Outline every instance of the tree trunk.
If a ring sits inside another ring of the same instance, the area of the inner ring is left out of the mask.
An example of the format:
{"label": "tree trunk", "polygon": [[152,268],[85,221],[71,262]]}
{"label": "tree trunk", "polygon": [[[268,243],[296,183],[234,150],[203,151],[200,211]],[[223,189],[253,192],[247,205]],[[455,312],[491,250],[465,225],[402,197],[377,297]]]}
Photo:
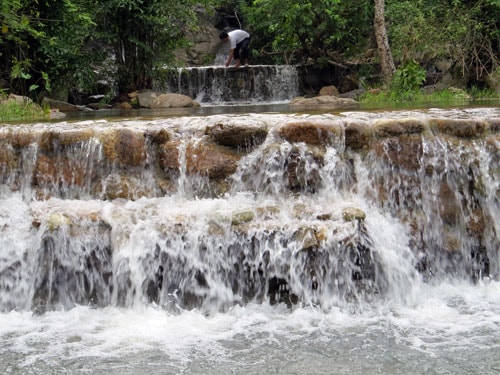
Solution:
{"label": "tree trunk", "polygon": [[386,27],[385,22],[385,0],[374,0],[375,5],[374,28],[379,55],[382,73],[384,82],[388,83],[390,80],[395,70],[395,67],[391,51],[388,40]]}

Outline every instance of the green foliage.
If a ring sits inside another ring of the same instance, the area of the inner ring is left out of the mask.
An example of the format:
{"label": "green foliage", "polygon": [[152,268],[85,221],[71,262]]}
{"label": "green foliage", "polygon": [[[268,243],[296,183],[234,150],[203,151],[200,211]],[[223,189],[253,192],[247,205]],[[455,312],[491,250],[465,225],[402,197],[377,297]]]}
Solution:
{"label": "green foliage", "polygon": [[404,93],[409,93],[417,91],[425,81],[426,77],[426,71],[420,67],[420,65],[414,61],[406,63],[403,67],[398,68],[395,72],[390,83],[390,87],[391,91],[395,92]]}
{"label": "green foliage", "polygon": [[471,100],[496,99],[500,98],[499,94],[490,89],[481,89],[476,86],[474,86],[467,91],[451,88],[427,93],[422,90],[412,90],[404,91],[377,89],[368,88],[367,90],[359,99],[360,103],[371,104],[384,104],[410,102],[414,104],[435,103],[459,103],[468,102]]}
{"label": "green foliage", "polygon": [[315,60],[328,56],[330,52],[339,51],[344,53],[355,50],[361,41],[365,39],[371,29],[371,8],[367,0],[354,0],[347,4],[339,0],[318,0],[312,1],[282,0],[253,0],[250,5],[241,6],[246,21],[253,32],[252,43],[258,45],[259,49],[267,54],[275,56],[275,61],[288,63],[305,61],[311,58]]}
{"label": "green foliage", "polygon": [[[110,82],[119,92],[152,87],[153,79],[164,65],[175,64],[174,49],[186,45],[186,30],[197,30],[195,11],[196,7],[213,5],[233,9],[243,27],[252,33],[253,63],[291,63],[312,62],[324,66],[336,61],[350,60],[362,69],[373,67],[372,57],[366,57],[364,51],[375,49],[373,37],[373,0],[311,0],[307,1],[289,0],[71,0],[2,0],[0,7],[0,82],[7,85],[11,92],[38,98],[48,91],[64,100],[69,91],[86,92],[94,90],[99,80]],[[483,75],[494,71],[500,64],[500,0],[386,0],[386,17],[392,52],[396,62],[402,67],[396,72],[390,90],[405,98],[410,98],[422,83],[423,67],[434,66],[434,62],[442,60],[452,63],[454,73]],[[360,71],[359,75],[363,77],[370,75],[371,71]],[[421,66],[411,65],[414,60]]]}
{"label": "green foliage", "polygon": [[481,99],[500,99],[500,94],[491,89],[482,89],[476,86],[473,86],[467,90],[468,94],[472,96],[473,98],[478,100]]}
{"label": "green foliage", "polygon": [[163,65],[174,61],[173,49],[185,45],[184,32],[196,28],[194,6],[199,3],[192,0],[108,0],[97,4],[97,8],[99,31],[101,38],[114,47],[114,53],[118,67],[117,76],[119,92],[124,92],[136,89],[151,88],[156,70]]}
{"label": "green foliage", "polygon": [[359,98],[360,103],[371,104],[382,104],[401,103],[410,102],[414,104],[425,103],[431,103],[464,101],[464,97],[461,93],[457,93],[447,90],[438,91],[430,94],[426,94],[420,90],[407,92],[396,91],[376,89],[370,89]]}
{"label": "green foliage", "polygon": [[30,94],[34,99],[41,91],[51,91],[54,86],[66,87],[78,84],[77,73],[85,70],[92,71],[91,64],[92,60],[84,48],[92,33],[93,22],[91,12],[91,8],[85,9],[88,5],[84,0],[47,0],[43,1],[15,0],[3,0],[0,17],[2,28],[0,36],[0,44],[2,52],[2,59],[0,63],[0,77],[9,82],[11,91],[25,95]]}
{"label": "green foliage", "polygon": [[452,62],[456,69],[464,74],[474,71],[490,71],[500,64],[500,0],[479,0],[475,1],[459,0],[437,0],[433,1],[423,0],[386,0],[386,7],[392,51],[395,60],[403,63],[413,60],[420,62],[429,62],[441,60],[446,60]]}
{"label": "green foliage", "polygon": [[[173,61],[173,49],[185,44],[184,35],[187,28],[195,28],[194,8],[202,3],[208,6],[209,0],[201,2],[190,0],[47,0],[40,1],[21,0],[3,0],[0,9],[0,81],[8,81],[11,91],[36,98],[45,91],[51,91],[62,100],[66,99],[69,91],[83,92],[92,90],[100,78],[110,81],[112,75],[120,90],[150,87],[156,68],[162,64]],[[115,58],[112,65],[106,63],[111,55]]]}

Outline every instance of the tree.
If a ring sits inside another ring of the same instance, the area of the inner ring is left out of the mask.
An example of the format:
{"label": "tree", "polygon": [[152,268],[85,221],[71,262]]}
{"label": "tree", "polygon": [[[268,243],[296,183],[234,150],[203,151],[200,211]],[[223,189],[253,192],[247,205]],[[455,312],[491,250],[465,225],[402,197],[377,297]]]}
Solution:
{"label": "tree", "polygon": [[113,53],[117,66],[118,92],[125,92],[137,89],[151,88],[157,68],[174,61],[173,50],[185,44],[184,33],[185,29],[195,27],[195,18],[194,7],[200,3],[192,0],[107,0],[102,2],[96,0],[95,5],[99,12],[98,24],[100,37],[108,44],[112,46]]}
{"label": "tree", "polygon": [[[3,0],[0,9],[0,77],[14,93],[31,94],[34,98],[42,91],[49,89],[59,99],[67,99],[69,91],[91,91],[98,80],[103,69],[103,61],[111,56],[116,66],[113,79],[117,83],[118,91],[125,92],[130,89],[150,88],[157,67],[173,61],[173,50],[185,43],[184,34],[187,28],[196,28],[194,8],[202,3],[191,0],[41,0]],[[203,4],[208,5],[209,0],[205,0]]]}
{"label": "tree", "polygon": [[389,44],[385,21],[385,0],[374,0],[375,8],[374,25],[374,29],[379,55],[382,74],[384,80],[387,84],[389,82],[395,70],[395,66],[391,50]]}
{"label": "tree", "polygon": [[84,46],[92,30],[92,18],[83,6],[82,0],[48,0],[44,1],[12,0],[3,0],[1,9],[0,20],[2,31],[0,35],[1,54],[0,73],[3,80],[7,82],[12,92],[26,94],[31,93],[34,98],[39,91],[49,90],[59,87],[67,87],[77,80],[77,73],[82,73],[90,65],[82,63],[88,60]]}

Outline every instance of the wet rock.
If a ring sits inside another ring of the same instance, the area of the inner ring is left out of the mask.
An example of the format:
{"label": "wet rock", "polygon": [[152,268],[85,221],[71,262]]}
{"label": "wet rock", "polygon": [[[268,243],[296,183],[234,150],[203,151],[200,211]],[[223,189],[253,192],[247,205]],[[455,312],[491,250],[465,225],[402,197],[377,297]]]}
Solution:
{"label": "wet rock", "polygon": [[455,196],[455,192],[449,185],[446,181],[440,183],[438,201],[439,206],[439,210],[440,216],[444,223],[448,225],[454,225],[459,222],[460,208],[460,204]]}
{"label": "wet rock", "polygon": [[38,144],[41,150],[47,153],[53,153],[58,149],[59,143],[60,132],[54,131],[45,131],[47,132],[43,132],[39,140]]}
{"label": "wet rock", "polygon": [[102,182],[95,185],[95,189],[94,194],[99,194],[103,199],[110,200],[121,199],[135,200],[150,194],[140,179],[125,175],[122,176],[114,174],[104,178]]}
{"label": "wet rock", "polygon": [[475,209],[470,215],[467,224],[467,232],[473,237],[479,239],[483,237],[484,232],[486,228],[485,216],[483,211],[479,209]]}
{"label": "wet rock", "polygon": [[[222,179],[226,178],[236,171],[237,165],[241,155],[229,148],[210,142],[200,141],[202,142],[190,142],[185,147],[186,161],[186,173],[190,175],[195,175],[206,176],[212,179]],[[163,169],[169,171],[180,172],[180,163],[179,165],[181,141],[173,141],[163,145],[160,149],[160,164]]]}
{"label": "wet rock", "polygon": [[152,144],[157,145],[161,145],[166,143],[171,140],[172,136],[171,136],[170,132],[164,129],[160,129],[160,130],[146,132],[146,138],[150,140]]}
{"label": "wet rock", "polygon": [[298,296],[289,290],[288,282],[285,279],[277,277],[273,277],[269,280],[268,295],[270,304],[274,305],[278,303],[285,303],[289,307],[298,303]]}
{"label": "wet rock", "polygon": [[319,244],[316,235],[316,229],[309,227],[302,227],[297,230],[293,235],[293,239],[299,244],[301,250],[313,249],[318,247]]}
{"label": "wet rock", "polygon": [[141,133],[134,132],[128,129],[119,129],[114,131],[102,134],[100,138],[103,146],[103,150],[106,157],[109,161],[115,163],[119,166],[124,167],[137,167],[143,164],[146,158],[145,147],[145,142],[144,135]]}
{"label": "wet rock", "polygon": [[12,149],[2,142],[0,142],[0,170],[4,172],[4,173],[8,171],[14,170],[16,169],[17,161],[16,155],[13,149]]}
{"label": "wet rock", "polygon": [[362,210],[358,208],[354,207],[347,207],[342,210],[342,216],[344,221],[349,222],[356,220],[360,221],[365,220],[366,216],[366,213]]}
{"label": "wet rock", "polygon": [[290,142],[303,142],[312,145],[333,146],[341,138],[343,134],[342,128],[339,124],[321,122],[301,121],[287,123],[277,129],[278,134],[283,138]]}
{"label": "wet rock", "polygon": [[37,139],[37,135],[32,132],[13,132],[3,133],[0,136],[3,141],[4,138],[6,143],[11,145],[14,149],[21,149],[27,147],[31,144],[36,143]]}
{"label": "wet rock", "polygon": [[47,222],[47,226],[48,230],[53,231],[59,229],[59,228],[64,226],[68,226],[72,223],[71,219],[66,216],[62,214],[53,214],[48,218]]}
{"label": "wet rock", "polygon": [[88,142],[91,138],[95,137],[95,132],[91,129],[84,129],[82,130],[77,130],[61,131],[58,137],[58,140],[61,147],[65,147],[80,143]]}
{"label": "wet rock", "polygon": [[376,121],[373,125],[373,135],[377,137],[393,137],[397,136],[413,134],[418,133],[423,133],[428,127],[425,121],[418,119],[410,119],[385,119]]}
{"label": "wet rock", "polygon": [[368,123],[356,123],[352,122],[347,124],[344,130],[345,138],[345,146],[355,150],[358,150],[369,146],[370,141],[372,136],[372,132],[371,128]]}
{"label": "wet rock", "polygon": [[479,137],[484,135],[488,129],[488,122],[480,120],[468,119],[434,119],[430,121],[432,127],[436,129],[439,132],[461,138],[472,138]]}
{"label": "wet rock", "polygon": [[406,135],[404,136],[387,138],[372,143],[371,147],[380,158],[398,170],[417,171],[422,167],[423,145],[422,139],[420,135]]}
{"label": "wet rock", "polygon": [[500,118],[493,118],[487,120],[488,126],[492,132],[499,132],[500,130]]}
{"label": "wet rock", "polygon": [[321,186],[320,168],[324,165],[324,153],[316,153],[317,150],[313,150],[305,153],[294,147],[288,155],[286,163],[286,173],[287,187],[293,191],[308,191],[313,192],[318,190]]}
{"label": "wet rock", "polygon": [[220,122],[207,128],[205,133],[211,137],[215,142],[221,145],[232,147],[239,149],[248,149],[259,145],[264,142],[268,132],[267,127],[264,123],[238,123],[230,121]]}
{"label": "wet rock", "polygon": [[231,221],[231,225],[239,225],[239,224],[251,222],[254,218],[256,214],[252,211],[239,211],[241,212],[237,212],[233,213]]}
{"label": "wet rock", "polygon": [[87,171],[82,168],[76,168],[70,156],[66,155],[60,157],[56,155],[39,155],[36,161],[33,178],[33,184],[41,188],[50,187],[80,186],[81,187],[85,185]]}

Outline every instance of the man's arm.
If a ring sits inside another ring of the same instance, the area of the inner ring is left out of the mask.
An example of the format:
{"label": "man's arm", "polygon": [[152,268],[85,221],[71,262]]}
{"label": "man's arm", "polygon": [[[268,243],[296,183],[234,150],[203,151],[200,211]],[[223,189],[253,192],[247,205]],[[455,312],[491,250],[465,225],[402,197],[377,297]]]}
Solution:
{"label": "man's arm", "polygon": [[227,68],[230,64],[233,58],[234,54],[234,49],[230,49],[227,60],[225,65]]}

